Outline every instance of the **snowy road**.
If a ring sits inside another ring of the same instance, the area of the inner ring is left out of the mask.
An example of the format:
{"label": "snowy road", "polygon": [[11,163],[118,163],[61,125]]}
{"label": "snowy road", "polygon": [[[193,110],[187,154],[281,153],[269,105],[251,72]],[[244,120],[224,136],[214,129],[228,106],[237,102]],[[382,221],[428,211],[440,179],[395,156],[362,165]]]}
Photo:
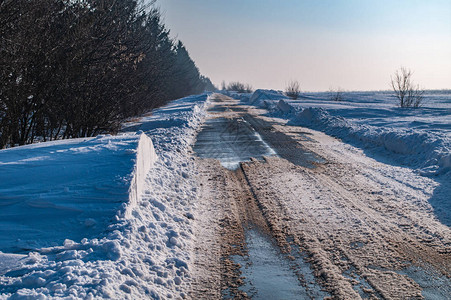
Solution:
{"label": "snowy road", "polygon": [[[450,299],[451,231],[449,225],[449,183],[447,139],[436,139],[435,155],[444,159],[433,177],[419,176],[418,169],[393,166],[388,156],[378,157],[368,148],[357,148],[318,131],[298,126],[313,111],[307,107],[296,111],[283,100],[270,107],[272,117],[276,115],[274,108],[293,114],[282,119],[268,117],[268,112],[221,95],[202,94],[179,99],[125,124],[120,135],[51,142],[2,150],[0,157],[3,174],[0,186],[3,238],[0,243],[0,299],[218,299],[241,298],[266,299]],[[274,94],[273,100],[285,96],[280,92],[258,90],[250,98],[261,99]],[[38,239],[36,234],[23,235],[24,227],[42,232]],[[70,218],[58,212],[63,208],[73,208]],[[398,134],[396,140],[403,142],[406,135]],[[329,127],[338,123],[326,118]],[[39,218],[37,213],[48,213],[48,217]],[[57,229],[44,229],[40,224],[48,225]]]}
{"label": "snowy road", "polygon": [[[322,133],[305,128],[285,125],[286,121],[263,116],[265,111],[242,105],[236,100],[220,95],[214,95],[208,118],[198,137],[198,143],[192,146],[199,157],[196,161],[200,191],[194,228],[194,259],[192,273],[192,298],[268,298],[277,299],[322,298],[330,296],[340,299],[448,299],[451,294],[451,229],[438,221],[428,200],[433,194],[431,179],[417,175],[409,169],[387,165],[365,156],[362,151]],[[274,249],[278,252],[271,257],[271,263],[262,264],[260,255],[270,255]],[[270,282],[286,282],[271,293]],[[257,253],[260,248],[269,250]]]}

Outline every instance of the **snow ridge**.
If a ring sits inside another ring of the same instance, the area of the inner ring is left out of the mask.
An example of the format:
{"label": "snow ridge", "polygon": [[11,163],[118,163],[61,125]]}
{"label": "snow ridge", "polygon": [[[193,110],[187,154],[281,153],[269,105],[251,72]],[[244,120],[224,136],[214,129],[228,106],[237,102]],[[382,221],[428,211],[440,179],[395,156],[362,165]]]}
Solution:
{"label": "snow ridge", "polygon": [[[156,161],[157,157],[152,141],[145,133],[141,133],[138,144],[136,152],[136,160],[131,181],[129,191],[129,206],[132,207],[136,206],[142,198],[142,194],[144,191],[145,180],[148,173],[153,165]],[[130,211],[131,210],[127,210],[126,218],[132,218]]]}
{"label": "snow ridge", "polygon": [[436,175],[445,173],[451,169],[451,140],[446,134],[436,133],[432,134],[427,132],[409,129],[383,128],[367,125],[353,123],[341,117],[331,116],[327,111],[322,108],[305,108],[300,111],[296,111],[291,118],[293,123],[300,125],[311,127],[347,141],[351,140],[356,141],[365,147],[376,147],[380,146],[392,153],[402,155],[402,157],[396,157],[402,160],[402,163],[418,168],[420,172],[425,175]]}

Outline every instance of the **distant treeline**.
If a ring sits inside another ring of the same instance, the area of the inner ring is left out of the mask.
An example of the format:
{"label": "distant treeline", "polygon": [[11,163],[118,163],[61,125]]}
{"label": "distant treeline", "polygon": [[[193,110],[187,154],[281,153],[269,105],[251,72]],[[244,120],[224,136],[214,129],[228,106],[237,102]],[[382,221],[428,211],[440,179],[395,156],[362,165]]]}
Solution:
{"label": "distant treeline", "polygon": [[0,7],[0,148],[31,143],[37,140],[48,140],[92,136],[104,132],[117,132],[123,120],[162,105],[173,99],[214,89],[210,80],[202,76],[182,43],[171,39],[153,2],[147,5],[135,0],[0,0]]}

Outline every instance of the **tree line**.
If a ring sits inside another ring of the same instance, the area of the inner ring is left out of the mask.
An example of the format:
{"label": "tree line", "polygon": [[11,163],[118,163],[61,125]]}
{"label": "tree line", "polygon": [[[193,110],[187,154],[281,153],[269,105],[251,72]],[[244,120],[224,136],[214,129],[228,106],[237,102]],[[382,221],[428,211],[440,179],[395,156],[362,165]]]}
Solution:
{"label": "tree line", "polygon": [[153,2],[146,4],[138,0],[1,0],[0,5],[0,148],[56,139],[94,136],[104,132],[118,132],[122,121],[162,105],[173,99],[214,89],[210,79],[202,76],[183,44],[170,38],[169,31],[162,22],[160,13]]}

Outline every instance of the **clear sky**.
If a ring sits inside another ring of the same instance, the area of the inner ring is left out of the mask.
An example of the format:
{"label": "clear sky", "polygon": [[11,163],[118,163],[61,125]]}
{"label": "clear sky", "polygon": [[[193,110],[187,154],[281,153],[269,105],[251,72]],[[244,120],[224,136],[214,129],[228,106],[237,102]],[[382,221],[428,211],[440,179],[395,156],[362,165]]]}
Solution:
{"label": "clear sky", "polygon": [[166,25],[171,31],[171,35],[182,40],[203,75],[209,76],[217,86],[223,81],[240,81],[251,84],[255,88],[266,88],[283,89],[289,80],[299,80],[303,91],[322,91],[338,87],[348,90],[382,90],[389,89],[390,76],[399,67],[404,66],[414,71],[414,81],[426,89],[451,88],[451,0],[158,0],[157,4],[160,8]]}

